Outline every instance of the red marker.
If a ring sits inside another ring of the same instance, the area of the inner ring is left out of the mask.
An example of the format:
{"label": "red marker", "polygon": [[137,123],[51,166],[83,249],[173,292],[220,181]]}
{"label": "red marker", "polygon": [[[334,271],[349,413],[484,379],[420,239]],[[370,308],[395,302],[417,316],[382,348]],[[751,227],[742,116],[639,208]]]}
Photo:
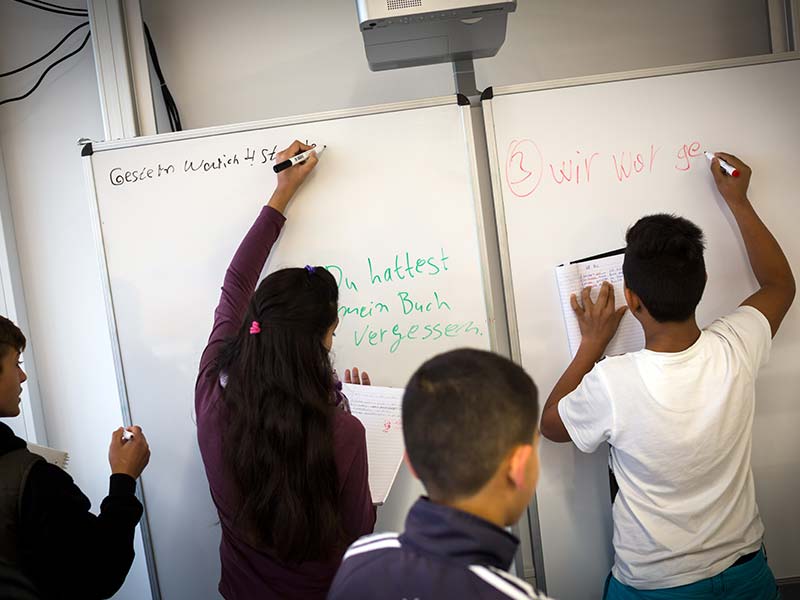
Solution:
{"label": "red marker", "polygon": [[705,156],[712,162],[716,157],[719,162],[720,167],[730,176],[734,177],[738,177],[741,173],[734,167],[721,158],[718,157],[709,151],[705,151]]}

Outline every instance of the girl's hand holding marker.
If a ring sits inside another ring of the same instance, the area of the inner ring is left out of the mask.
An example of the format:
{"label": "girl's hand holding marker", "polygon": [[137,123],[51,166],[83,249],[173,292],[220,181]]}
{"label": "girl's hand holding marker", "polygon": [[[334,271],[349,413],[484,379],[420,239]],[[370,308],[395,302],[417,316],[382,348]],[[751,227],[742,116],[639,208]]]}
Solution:
{"label": "girl's hand holding marker", "polygon": [[273,168],[274,172],[278,173],[295,165],[306,161],[312,154],[316,152],[318,158],[327,147],[324,145],[320,147],[316,146],[306,151],[300,153],[290,158],[276,164]]}

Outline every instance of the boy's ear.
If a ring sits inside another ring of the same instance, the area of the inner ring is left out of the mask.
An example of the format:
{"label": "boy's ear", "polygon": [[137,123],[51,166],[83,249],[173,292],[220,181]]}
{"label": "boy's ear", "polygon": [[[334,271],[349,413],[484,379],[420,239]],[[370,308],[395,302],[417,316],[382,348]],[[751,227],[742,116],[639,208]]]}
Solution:
{"label": "boy's ear", "polygon": [[641,307],[641,301],[637,295],[633,292],[626,286],[624,286],[624,292],[626,303],[629,307],[630,311],[634,313],[639,311]]}
{"label": "boy's ear", "polygon": [[415,479],[419,480],[419,478],[409,458],[407,451],[404,450],[403,459],[409,470]]}
{"label": "boy's ear", "polygon": [[513,450],[509,458],[508,477],[517,489],[523,489],[526,485],[528,466],[531,456],[534,451],[533,445],[528,444],[516,446]]}

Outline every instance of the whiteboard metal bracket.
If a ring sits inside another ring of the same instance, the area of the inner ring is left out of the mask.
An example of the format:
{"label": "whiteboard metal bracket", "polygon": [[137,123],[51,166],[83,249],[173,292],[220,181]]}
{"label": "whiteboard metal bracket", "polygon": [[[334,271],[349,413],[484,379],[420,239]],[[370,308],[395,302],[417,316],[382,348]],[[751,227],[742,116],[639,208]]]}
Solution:
{"label": "whiteboard metal bracket", "polygon": [[155,114],[140,4],[139,0],[87,0],[92,41],[104,131],[104,140],[129,138],[141,135],[152,135],[157,133]]}
{"label": "whiteboard metal bracket", "polygon": [[477,88],[474,69],[474,63],[472,59],[466,59],[464,60],[457,60],[452,62],[454,80],[457,94],[465,96],[471,100],[479,98],[480,92]]}

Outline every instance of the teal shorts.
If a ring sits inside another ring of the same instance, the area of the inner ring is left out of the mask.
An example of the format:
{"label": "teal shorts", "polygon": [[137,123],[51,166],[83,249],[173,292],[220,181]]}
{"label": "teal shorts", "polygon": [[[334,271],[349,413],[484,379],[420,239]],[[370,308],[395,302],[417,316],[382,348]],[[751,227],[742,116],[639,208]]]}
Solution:
{"label": "teal shorts", "polygon": [[603,600],[777,600],[781,597],[773,574],[767,563],[766,557],[762,548],[753,558],[742,564],[732,566],[716,576],[690,584],[671,588],[639,590],[621,583],[610,574],[605,585]]}

